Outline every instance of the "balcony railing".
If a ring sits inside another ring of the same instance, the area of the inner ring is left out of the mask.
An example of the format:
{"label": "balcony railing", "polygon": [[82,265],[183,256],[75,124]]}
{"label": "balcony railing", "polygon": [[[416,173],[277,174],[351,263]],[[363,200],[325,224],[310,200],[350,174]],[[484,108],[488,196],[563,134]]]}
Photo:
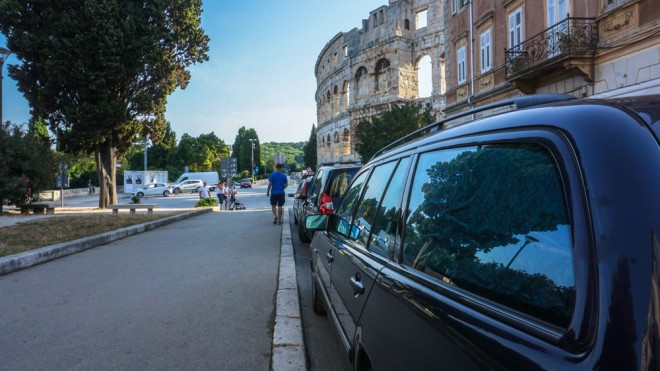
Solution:
{"label": "balcony railing", "polygon": [[563,59],[567,57],[583,57],[596,48],[598,36],[597,24],[594,18],[581,18],[569,17],[506,51],[505,58],[506,78],[513,77],[546,62]]}

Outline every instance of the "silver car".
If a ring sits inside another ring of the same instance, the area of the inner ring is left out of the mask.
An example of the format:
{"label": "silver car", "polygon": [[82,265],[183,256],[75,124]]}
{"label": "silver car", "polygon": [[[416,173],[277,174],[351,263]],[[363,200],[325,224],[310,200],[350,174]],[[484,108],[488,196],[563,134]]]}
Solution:
{"label": "silver car", "polygon": [[145,196],[152,195],[161,195],[166,197],[173,193],[172,186],[166,184],[160,183],[152,183],[144,186],[134,191],[132,194],[141,198]]}

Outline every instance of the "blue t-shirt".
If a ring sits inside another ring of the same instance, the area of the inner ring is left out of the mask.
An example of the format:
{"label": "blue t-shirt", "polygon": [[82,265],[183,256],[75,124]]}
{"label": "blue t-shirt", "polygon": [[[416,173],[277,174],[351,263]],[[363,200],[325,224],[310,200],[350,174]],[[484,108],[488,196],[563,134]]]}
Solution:
{"label": "blue t-shirt", "polygon": [[271,190],[272,195],[285,194],[284,186],[288,183],[287,177],[284,173],[277,171],[274,172],[269,175],[269,181],[272,185]]}

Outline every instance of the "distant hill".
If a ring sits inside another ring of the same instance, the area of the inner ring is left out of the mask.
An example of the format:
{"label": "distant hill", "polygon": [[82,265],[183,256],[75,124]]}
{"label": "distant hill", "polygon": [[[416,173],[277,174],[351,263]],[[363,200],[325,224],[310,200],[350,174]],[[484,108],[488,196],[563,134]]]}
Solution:
{"label": "distant hill", "polygon": [[283,154],[286,160],[285,165],[291,172],[295,171],[299,171],[303,169],[303,148],[306,142],[284,143],[269,142],[267,143],[261,143],[261,150],[262,160],[266,165],[266,170],[269,172],[273,171],[275,166],[274,157],[276,153]]}

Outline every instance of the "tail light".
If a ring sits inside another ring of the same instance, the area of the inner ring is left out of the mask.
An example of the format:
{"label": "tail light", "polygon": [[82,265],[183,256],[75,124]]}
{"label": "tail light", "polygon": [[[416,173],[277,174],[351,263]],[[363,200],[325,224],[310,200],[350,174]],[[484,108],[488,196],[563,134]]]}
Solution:
{"label": "tail light", "polygon": [[331,197],[324,193],[323,192],[320,198],[320,209],[321,213],[326,214],[331,214],[335,211],[334,210],[332,199]]}

